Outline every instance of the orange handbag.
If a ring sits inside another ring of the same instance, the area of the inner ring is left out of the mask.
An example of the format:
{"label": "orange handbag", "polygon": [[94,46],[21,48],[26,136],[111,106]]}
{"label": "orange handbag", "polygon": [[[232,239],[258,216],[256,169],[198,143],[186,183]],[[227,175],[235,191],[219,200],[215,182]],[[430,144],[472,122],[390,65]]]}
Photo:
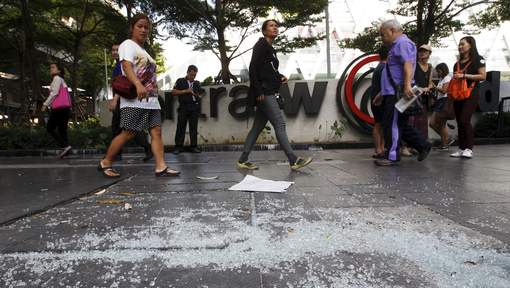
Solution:
{"label": "orange handbag", "polygon": [[[459,101],[464,100],[470,97],[472,91],[475,85],[474,80],[469,87],[467,84],[467,78],[463,78],[461,79],[452,79],[449,83],[448,89],[448,93],[449,98],[455,101]],[[455,73],[465,73],[466,70],[471,63],[470,61],[461,71],[459,62],[457,62],[455,69]]]}

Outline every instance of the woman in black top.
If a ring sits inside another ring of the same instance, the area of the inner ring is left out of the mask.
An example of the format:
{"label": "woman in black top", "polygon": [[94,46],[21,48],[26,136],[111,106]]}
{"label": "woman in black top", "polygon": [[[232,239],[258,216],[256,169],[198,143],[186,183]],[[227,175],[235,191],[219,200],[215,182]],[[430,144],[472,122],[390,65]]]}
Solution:
{"label": "woman in black top", "polygon": [[416,86],[422,88],[423,92],[420,98],[423,108],[421,112],[409,118],[412,126],[419,130],[423,137],[426,139],[428,138],[428,111],[427,107],[429,98],[433,87],[432,76],[432,72],[433,68],[429,61],[432,50],[430,45],[425,44],[420,46],[418,50],[418,60],[416,66],[414,78]]}
{"label": "woman in black top", "polygon": [[[478,54],[475,39],[469,35],[460,40],[458,48],[460,56],[458,61],[453,68],[454,73],[453,76],[454,79],[466,79],[468,87],[474,84],[474,88],[469,98],[459,101],[453,102],[458,128],[458,134],[459,150],[449,156],[459,158],[472,158],[473,154],[474,136],[474,132],[471,123],[471,118],[477,107],[479,102],[479,98],[478,83],[486,79],[485,59]],[[456,67],[458,63],[462,72],[458,72]]]}
{"label": "woman in black top", "polygon": [[264,37],[259,39],[253,48],[252,58],[249,66],[250,88],[248,97],[251,106],[256,106],[256,112],[253,126],[248,135],[244,145],[243,152],[237,163],[238,168],[253,170],[258,168],[255,164],[248,162],[248,157],[259,135],[269,121],[272,125],[275,131],[276,137],[280,146],[284,151],[289,161],[292,170],[297,170],[309,164],[313,160],[310,158],[302,158],[295,155],[290,145],[285,127],[285,121],[279,103],[281,100],[278,93],[282,83],[287,83],[287,78],[278,72],[279,62],[276,56],[276,50],[271,46],[278,33],[278,23],[274,20],[265,20],[262,26],[262,32]]}

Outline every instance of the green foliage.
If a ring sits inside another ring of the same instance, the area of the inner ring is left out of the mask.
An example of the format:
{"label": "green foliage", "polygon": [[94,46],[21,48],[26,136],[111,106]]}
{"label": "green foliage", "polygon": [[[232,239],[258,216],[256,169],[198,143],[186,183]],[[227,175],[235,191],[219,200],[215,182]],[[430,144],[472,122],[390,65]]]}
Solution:
{"label": "green foliage", "polygon": [[[38,87],[50,84],[49,67],[50,62],[58,61],[64,64],[66,72],[66,79],[70,87],[85,89],[84,95],[94,98],[105,85],[105,78],[110,77],[113,64],[110,54],[110,49],[112,44],[121,42],[127,38],[128,25],[127,20],[110,1],[96,0],[3,0],[0,5],[0,63],[0,71],[18,75],[24,79],[25,87],[20,87],[20,102],[24,99],[30,99],[29,101],[41,103],[46,94],[32,96],[28,94],[34,86]],[[157,43],[151,42],[148,48],[157,61],[159,73],[164,70],[164,60],[162,56],[162,49]],[[146,6],[151,1],[145,0],[136,1],[124,0],[121,4],[129,3],[133,5]],[[107,56],[108,66],[105,76],[105,48]],[[27,38],[31,34],[33,46],[28,45]],[[35,73],[29,73],[31,68],[36,70]],[[34,74],[39,76],[38,80],[33,78]],[[30,117],[24,117],[25,122]],[[22,113],[29,113],[28,109]],[[27,53],[33,50],[34,54]],[[24,16],[23,11],[28,12]],[[29,58],[34,55],[33,59]]]}
{"label": "green foliage", "polygon": [[382,46],[382,42],[379,36],[378,24],[374,22],[371,26],[364,29],[364,31],[354,38],[347,38],[340,42],[340,46],[348,48],[355,48],[359,49],[364,52],[376,52]]}
{"label": "green foliage", "polygon": [[472,15],[470,20],[471,24],[484,28],[494,28],[498,24],[502,22],[510,19],[510,0],[501,0],[499,1],[492,1],[492,4],[486,9],[482,12],[475,15]]}
{"label": "green foliage", "polygon": [[[43,125],[31,126],[6,125],[0,128],[0,150],[14,150],[23,149],[27,150],[36,149],[49,149],[57,147],[52,137],[47,133],[46,129]],[[105,149],[111,140],[111,128],[100,127],[98,118],[90,117],[84,121],[79,123],[69,123],[69,128],[68,132],[71,145],[76,148],[90,148]]]}
{"label": "green foliage", "polygon": [[[47,132],[46,127],[42,125],[32,126],[11,125],[0,126],[0,150],[24,150],[47,149],[53,149],[58,148],[54,140]],[[98,117],[90,116],[84,120],[79,122],[69,122],[68,127],[68,135],[70,143],[73,148],[88,149],[97,149],[106,150],[112,139],[112,134],[111,127],[101,127]],[[135,147],[136,143],[130,140],[125,147]]]}
{"label": "green foliage", "polygon": [[[398,4],[396,9],[389,11],[391,14],[402,16],[410,20],[402,24],[405,32],[417,45],[432,43],[433,44],[438,44],[440,39],[449,35],[454,31],[460,30],[464,25],[457,17],[465,10],[478,5],[488,4],[488,1],[471,1],[467,0],[451,1],[447,1],[443,6],[443,1],[439,0],[399,0]],[[379,22],[374,22],[371,27],[367,28],[355,38],[343,40],[340,45],[347,48],[357,48],[365,52],[372,52],[382,45],[378,30]],[[509,0],[504,0],[501,2],[509,2]]]}
{"label": "green foliage", "polygon": [[203,87],[208,86],[210,86],[214,84],[214,80],[212,76],[208,76],[208,77],[204,79],[201,83],[202,88]]}
{"label": "green foliage", "polygon": [[[52,137],[46,132],[46,128],[42,126],[26,127],[13,126],[11,127],[0,127],[0,150],[16,150],[49,149],[58,148]],[[77,127],[70,127],[68,132],[70,143],[74,148],[85,148],[106,149],[111,140],[111,129],[104,127],[85,128]]]}
{"label": "green foliage", "polygon": [[[322,14],[327,4],[327,0],[280,0],[276,1],[248,0],[240,0],[236,1],[228,0],[221,1],[187,0],[166,1],[162,0],[153,0],[151,7],[156,14],[161,16],[166,30],[169,34],[181,39],[185,39],[194,45],[194,49],[202,51],[206,50],[215,53],[222,65],[221,78],[224,83],[230,83],[232,76],[228,68],[231,61],[250,50],[241,51],[239,47],[247,37],[255,33],[260,32],[258,19],[270,17],[274,10],[278,11],[278,17],[284,30],[299,26],[312,25],[323,18]],[[276,45],[284,52],[288,52],[315,44],[317,40],[322,39],[323,35],[312,36],[308,38],[288,38],[284,34]],[[235,39],[226,39],[227,30],[235,33],[240,36]]]}
{"label": "green foliage", "polygon": [[346,129],[346,121],[344,120],[339,121],[335,120],[335,122],[330,127],[331,132],[332,130],[333,138],[341,139]]}

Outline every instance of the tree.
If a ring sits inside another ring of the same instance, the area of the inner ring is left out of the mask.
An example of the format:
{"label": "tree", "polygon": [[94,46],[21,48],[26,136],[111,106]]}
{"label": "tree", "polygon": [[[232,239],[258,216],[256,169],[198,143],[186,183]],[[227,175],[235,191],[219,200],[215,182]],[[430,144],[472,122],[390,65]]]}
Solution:
{"label": "tree", "polygon": [[491,28],[500,23],[507,20],[510,20],[510,0],[501,0],[499,1],[492,1],[489,7],[484,12],[479,15],[473,15],[471,18],[471,23],[480,27],[485,28]]}
{"label": "tree", "polygon": [[92,37],[97,41],[109,36],[113,37],[115,33],[111,29],[111,27],[126,27],[124,19],[119,13],[104,1],[96,0],[68,0],[56,6],[52,12],[55,16],[54,24],[60,30],[65,50],[69,51],[72,56],[71,61],[71,84],[73,92],[73,99],[77,98],[78,78],[78,68],[82,55],[83,48],[85,47],[85,41]]}
{"label": "tree", "polygon": [[[493,2],[486,0],[475,1],[467,0],[451,0],[447,1],[439,0],[400,0],[396,9],[389,11],[393,14],[413,19],[403,24],[404,30],[411,40],[412,40],[419,46],[423,44],[436,43],[442,38],[448,36],[451,32],[462,28],[463,23],[457,19],[460,14],[470,8],[481,5],[487,5]],[[356,48],[366,52],[373,51],[380,43],[374,45],[374,39],[378,39],[378,23],[373,23],[373,26],[367,28],[355,38],[351,39],[345,39],[342,43],[343,47]]]}
{"label": "tree", "polygon": [[20,87],[17,99],[22,105],[19,112],[12,114],[11,121],[18,123],[27,123],[30,118],[30,109],[35,102],[41,103],[41,78],[43,83],[51,81],[48,71],[49,62],[57,61],[62,62],[70,73],[74,97],[78,86],[86,89],[93,98],[99,89],[104,87],[104,48],[110,49],[112,43],[122,35],[122,41],[126,37],[127,27],[125,19],[109,1],[95,0],[5,0],[0,5],[0,70],[20,76],[18,82]]}
{"label": "tree", "polygon": [[[151,8],[163,17],[163,25],[169,33],[181,39],[188,39],[194,46],[195,50],[204,51],[212,51],[221,63],[221,70],[219,76],[223,83],[229,83],[232,79],[235,83],[238,79],[229,71],[229,66],[232,61],[250,50],[240,51],[241,44],[251,35],[259,31],[257,25],[260,18],[267,18],[274,8],[282,18],[281,25],[284,30],[299,26],[312,25],[323,18],[322,14],[327,4],[327,0],[275,0],[271,1],[253,0],[216,0],[212,1],[202,0],[178,0],[170,2],[163,0],[153,0]],[[286,53],[294,49],[313,45],[317,40],[322,39],[324,35],[318,35],[305,38],[298,37],[291,39],[284,36],[278,44]],[[234,33],[239,36],[235,39],[227,39],[227,32]]]}

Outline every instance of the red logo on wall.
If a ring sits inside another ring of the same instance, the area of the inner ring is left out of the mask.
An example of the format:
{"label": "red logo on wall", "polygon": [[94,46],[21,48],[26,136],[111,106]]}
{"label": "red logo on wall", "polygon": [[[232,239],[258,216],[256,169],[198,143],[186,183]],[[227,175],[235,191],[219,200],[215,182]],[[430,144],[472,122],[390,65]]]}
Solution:
{"label": "red logo on wall", "polygon": [[[337,92],[337,101],[340,111],[350,124],[361,132],[370,134],[373,128],[374,120],[371,114],[370,109],[371,96],[370,85],[366,85],[368,76],[373,73],[373,68],[367,69],[361,69],[373,62],[379,62],[379,55],[368,53],[360,56],[353,60],[347,67],[343,73],[338,83]],[[361,75],[359,71],[365,71],[361,73]]]}

